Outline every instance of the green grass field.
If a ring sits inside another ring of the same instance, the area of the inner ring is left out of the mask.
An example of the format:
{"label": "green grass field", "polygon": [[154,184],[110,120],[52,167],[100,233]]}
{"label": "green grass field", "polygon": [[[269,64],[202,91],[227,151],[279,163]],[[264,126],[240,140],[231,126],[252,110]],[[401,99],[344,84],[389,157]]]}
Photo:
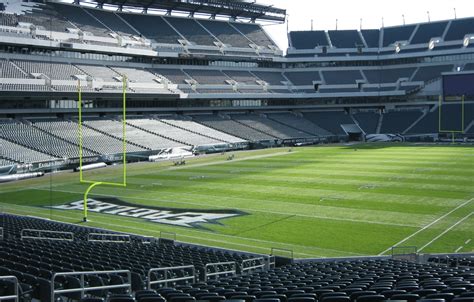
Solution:
{"label": "green grass field", "polygon": [[[98,186],[91,193],[90,198],[115,197],[129,203],[159,207],[202,210],[237,209],[249,215],[220,220],[220,224],[201,223],[201,228],[176,227],[143,220],[90,212],[88,225],[158,237],[161,231],[177,233],[177,240],[181,241],[269,254],[272,247],[294,250],[296,257],[332,257],[388,254],[391,245],[416,246],[423,252],[472,252],[474,247],[474,193],[474,147],[381,144],[377,145],[343,146],[334,146],[282,149],[236,152],[234,161],[226,161],[227,155],[216,155],[188,160],[186,166],[176,168],[169,162],[128,165],[128,188]],[[21,182],[0,185],[0,205],[4,212],[38,216],[80,224],[82,211],[53,210],[47,207],[81,200],[88,186],[79,184],[79,175],[75,173],[59,173],[50,176]],[[85,173],[87,179],[107,181],[121,181],[121,165]]]}

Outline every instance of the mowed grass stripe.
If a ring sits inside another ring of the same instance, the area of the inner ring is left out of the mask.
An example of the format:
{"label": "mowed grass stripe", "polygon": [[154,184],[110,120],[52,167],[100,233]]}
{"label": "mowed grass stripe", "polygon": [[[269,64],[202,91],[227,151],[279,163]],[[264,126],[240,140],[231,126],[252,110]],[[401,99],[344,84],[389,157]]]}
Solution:
{"label": "mowed grass stripe", "polygon": [[[454,206],[465,200],[460,198],[445,198],[429,196],[408,196],[402,197],[396,194],[380,193],[375,194],[371,192],[371,188],[354,192],[345,192],[337,190],[325,190],[319,189],[303,190],[300,192],[296,192],[281,190],[277,192],[260,188],[260,192],[256,191],[241,191],[237,188],[227,188],[224,190],[221,186],[218,191],[214,188],[193,186],[163,186],[161,183],[141,181],[137,184],[132,182],[126,190],[112,190],[121,192],[125,196],[132,196],[136,195],[149,196],[168,194],[174,196],[194,194],[198,197],[201,196],[206,197],[217,202],[222,198],[226,199],[231,198],[253,201],[265,199],[277,202],[298,203],[310,203],[318,201],[322,198],[345,199],[352,199],[362,202],[366,200],[373,201],[393,202],[398,203],[415,202],[447,206]],[[73,186],[58,186],[54,189],[60,189],[75,188],[80,191],[85,187],[77,184]],[[107,192],[111,190],[106,187],[98,187],[95,192]],[[47,190],[49,188],[40,188]]]}
{"label": "mowed grass stripe", "polygon": [[[387,186],[383,187],[374,186],[369,182],[363,185],[325,184],[320,184],[316,186],[294,186],[281,184],[277,185],[255,181],[254,183],[242,183],[231,181],[227,183],[222,182],[218,184],[219,188],[218,192],[223,195],[230,194],[236,194],[246,197],[258,196],[264,198],[270,198],[274,195],[282,197],[288,197],[290,200],[296,198],[312,198],[320,196],[325,196],[329,192],[338,192],[338,195],[348,196],[351,195],[372,195],[372,198],[381,198],[381,195],[390,196],[395,199],[400,198],[416,196],[438,198],[453,199],[457,200],[464,199],[470,195],[470,192],[449,191],[425,189],[401,189],[394,187]],[[215,184],[207,182],[202,182],[197,185],[186,186],[190,184],[186,181],[175,181],[174,185],[161,186],[160,192],[171,192],[185,188],[187,192],[191,189],[194,192],[204,193],[216,191]]]}
{"label": "mowed grass stripe", "polygon": [[203,170],[191,169],[193,170],[165,171],[155,175],[138,175],[133,178],[150,179],[162,179],[166,180],[181,179],[188,179],[205,174],[211,181],[219,180],[225,178],[240,178],[248,180],[256,180],[261,179],[266,180],[270,179],[281,180],[296,181],[304,183],[315,183],[333,181],[365,181],[369,180],[379,182],[392,182],[397,181],[397,184],[413,184],[440,185],[466,187],[470,187],[474,184],[474,180],[470,177],[457,177],[451,176],[447,179],[441,179],[436,175],[428,176],[430,175],[404,174],[390,174],[367,172],[361,172],[351,171],[351,175],[347,175],[347,171],[321,170],[316,171],[310,174],[286,173],[279,173],[275,175],[270,175],[254,173],[245,173],[238,169],[229,169],[225,171],[207,170]]}
{"label": "mowed grass stripe", "polygon": [[[283,205],[279,207],[278,205],[274,206],[274,210],[268,209],[272,202],[252,207],[234,207],[234,209],[240,210],[249,213],[270,213],[278,215],[287,215],[290,211],[293,216],[307,217],[328,220],[345,221],[370,224],[376,224],[394,226],[416,227],[420,224],[420,219],[425,220],[430,220],[434,215],[418,215],[414,214],[410,215],[413,219],[411,224],[402,222],[397,218],[390,218],[388,211],[385,220],[376,219],[370,220],[371,217],[369,211],[362,211],[354,214],[354,211],[348,211],[334,216],[334,207],[310,206],[291,207]],[[113,197],[125,199],[138,205],[160,206],[173,207],[185,209],[230,209],[226,202],[222,201],[218,204],[213,203],[199,202],[192,198],[178,201],[172,198],[154,197],[145,198],[141,197],[127,196],[120,194],[115,195],[109,191],[103,194],[97,192],[91,196],[102,197]],[[69,193],[76,193],[73,191],[61,191],[57,190],[54,192]],[[407,217],[406,213],[399,213],[398,216]],[[380,212],[372,211],[378,213],[374,215],[380,215]],[[230,203],[235,205],[235,202]]]}
{"label": "mowed grass stripe", "polygon": [[[334,191],[332,195],[327,195],[319,197],[315,196],[310,198],[303,199],[296,196],[290,196],[292,197],[277,195],[269,196],[268,194],[266,199],[276,202],[294,203],[316,205],[324,205],[364,209],[370,209],[391,211],[407,213],[421,213],[432,214],[445,211],[443,209],[448,209],[461,200],[449,200],[437,198],[435,199],[427,197],[421,198],[417,197],[413,198],[399,198],[395,201],[391,200],[385,196],[378,198],[369,199],[365,195],[356,200],[357,196],[352,195],[350,199],[341,197],[338,191]],[[157,186],[153,183],[149,184],[142,184],[138,186],[136,190],[144,193],[151,190],[160,192],[160,196],[165,196],[176,197],[176,194],[182,194],[182,192],[169,191],[164,188],[167,185],[164,183]],[[218,195],[219,192],[212,192],[200,194],[205,196],[210,200],[222,200],[222,198],[229,199],[228,195]],[[193,194],[198,192],[191,189],[193,187],[189,187],[185,192]],[[248,199],[241,196],[234,198],[244,199]],[[255,196],[250,200],[258,201]]]}
{"label": "mowed grass stripe", "polygon": [[354,177],[351,179],[316,177],[286,177],[282,175],[247,175],[240,177],[222,173],[218,174],[207,174],[188,172],[183,174],[181,171],[177,173],[163,174],[153,177],[148,176],[144,177],[136,176],[136,181],[145,179],[158,180],[164,186],[177,186],[181,185],[194,186],[199,186],[203,183],[217,185],[229,184],[269,186],[290,187],[297,189],[303,189],[316,187],[322,189],[329,188],[337,190],[362,190],[364,186],[371,185],[375,186],[376,191],[399,189],[410,189],[411,195],[416,192],[429,192],[424,196],[442,196],[442,194],[447,193],[452,197],[451,193],[462,193],[461,198],[470,194],[474,184],[459,185],[451,184],[438,184],[397,182],[393,181],[398,179],[387,180],[374,178]]}
{"label": "mowed grass stripe", "polygon": [[[314,176],[325,176],[329,177],[333,176],[338,177],[349,177],[352,175],[362,177],[400,177],[401,173],[398,171],[388,171],[358,170],[353,169],[349,171],[346,169],[322,169],[316,167],[309,173],[302,174],[301,171],[296,170],[292,171],[282,169],[278,170],[278,174],[288,177],[299,176],[309,177]],[[191,170],[189,169],[183,169],[178,172],[210,173],[211,174],[241,174],[245,173],[247,175],[264,175],[268,172],[274,171],[276,169],[260,169],[257,165],[252,168],[240,167],[229,167],[221,169],[214,169],[196,168]],[[428,170],[417,170],[411,168],[404,172],[402,177],[419,179],[434,180],[440,179],[442,181],[446,176],[442,175],[442,176],[432,173]],[[458,181],[472,181],[471,175],[463,176],[448,174],[449,180]]]}
{"label": "mowed grass stripe", "polygon": [[389,212],[385,210],[375,210],[340,208],[332,206],[326,206],[306,204],[294,204],[286,202],[278,202],[273,200],[253,199],[243,199],[239,197],[233,197],[202,195],[192,191],[173,194],[168,194],[161,192],[158,196],[151,195],[147,196],[142,193],[134,193],[130,194],[131,189],[123,190],[114,190],[113,193],[105,188],[98,188],[94,194],[99,195],[125,198],[126,200],[136,198],[140,204],[144,204],[152,206],[159,206],[164,202],[169,206],[170,204],[176,207],[185,208],[193,207],[202,208],[233,208],[248,212],[254,211],[280,213],[329,219],[343,220],[376,224],[385,224],[401,226],[417,226],[434,219],[435,215],[412,214],[396,212]]}
{"label": "mowed grass stripe", "polygon": [[396,165],[388,167],[384,166],[374,165],[341,164],[306,166],[286,168],[278,168],[271,165],[258,166],[257,164],[248,167],[237,165],[225,164],[221,166],[213,167],[212,170],[228,170],[228,167],[237,168],[243,172],[254,172],[261,173],[272,172],[276,173],[280,172],[293,173],[312,173],[315,169],[322,170],[344,170],[349,172],[354,170],[355,171],[362,169],[366,171],[385,173],[406,173],[426,175],[435,174],[441,176],[468,176],[472,175],[472,171],[462,166],[458,168],[448,168],[450,169],[424,166],[425,167],[417,167],[414,165],[400,166]]}
{"label": "mowed grass stripe", "polygon": [[[323,162],[328,165],[333,164],[356,164],[379,165],[407,165],[414,164],[418,166],[432,166],[433,163],[435,167],[459,167],[462,163],[472,167],[474,165],[469,158],[462,158],[456,162],[444,160],[449,156],[454,156],[451,154],[446,154],[446,156],[440,157],[425,157],[418,159],[412,157],[410,158],[397,158],[395,155],[393,160],[386,157],[378,156],[347,158],[331,157],[326,157],[319,159],[304,160],[300,159],[296,160],[297,164],[305,166],[317,164]],[[287,156],[287,158],[276,163],[275,160],[265,160],[260,162],[263,164],[273,164],[277,167],[283,168],[288,167],[295,163],[295,162],[290,159],[296,158],[293,156]],[[238,163],[243,166],[251,165],[252,161]]]}

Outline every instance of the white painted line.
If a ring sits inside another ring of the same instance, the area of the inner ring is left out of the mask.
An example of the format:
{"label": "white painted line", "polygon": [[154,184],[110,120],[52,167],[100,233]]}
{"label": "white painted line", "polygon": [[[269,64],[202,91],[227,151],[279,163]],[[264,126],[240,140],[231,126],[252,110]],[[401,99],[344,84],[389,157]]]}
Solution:
{"label": "white painted line", "polygon": [[460,246],[459,248],[455,250],[455,253],[458,253],[463,247],[464,246]]}
{"label": "white painted line", "polygon": [[422,251],[425,248],[430,245],[448,232],[455,227],[460,224],[471,216],[474,215],[474,212],[472,212],[466,216],[462,219],[457,222],[437,236],[432,240],[419,249],[418,251]]}
{"label": "white painted line", "polygon": [[466,245],[470,243],[472,239],[467,239],[469,240],[466,240],[465,245],[466,243]]}
{"label": "white painted line", "polygon": [[388,248],[379,254],[379,256],[380,256],[386,253],[392,249],[392,247],[396,247],[405,242],[416,235],[430,227],[459,209],[470,203],[470,202],[474,200],[474,198],[471,198],[471,199],[463,203],[457,207],[445,214],[435,220],[407,237],[403,239],[391,247]]}

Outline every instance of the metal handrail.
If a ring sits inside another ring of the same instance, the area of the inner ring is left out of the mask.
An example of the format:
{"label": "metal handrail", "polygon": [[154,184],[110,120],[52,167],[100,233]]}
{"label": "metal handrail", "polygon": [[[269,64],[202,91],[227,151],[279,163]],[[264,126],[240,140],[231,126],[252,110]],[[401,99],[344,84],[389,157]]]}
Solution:
{"label": "metal handrail", "polygon": [[[168,282],[184,281],[188,280],[192,280],[192,284],[196,282],[196,271],[194,266],[192,265],[188,265],[190,266],[184,266],[170,267],[160,268],[150,269],[148,273],[148,276],[147,287],[150,291],[152,289],[152,285],[159,284],[165,284],[165,286],[168,286]],[[167,274],[170,272],[175,271],[183,271],[186,269],[191,269],[192,274],[189,276],[180,277],[174,278],[167,278]],[[152,281],[151,278],[151,274],[154,272],[158,272],[162,271],[165,272],[164,273],[164,278],[165,279]]]}
{"label": "metal handrail", "polygon": [[[51,302],[54,302],[56,294],[73,293],[81,292],[81,299],[84,298],[86,292],[98,290],[125,288],[131,293],[131,272],[128,270],[117,270],[115,271],[97,271],[75,272],[66,272],[56,273],[52,275],[51,282]],[[89,275],[101,275],[103,274],[127,274],[127,283],[115,285],[108,285],[92,287],[86,287],[84,276]],[[64,289],[60,289],[56,290],[54,286],[55,279],[60,276],[80,276],[80,288]]]}
{"label": "metal handrail", "polygon": [[142,236],[142,241],[140,241],[144,244],[150,244],[156,242],[157,242],[157,238],[156,238],[152,236]]}
{"label": "metal handrail", "polygon": [[13,276],[0,276],[0,280],[12,280],[14,284],[14,294],[12,295],[0,296],[0,301],[13,299],[17,302],[19,301],[19,298],[18,293],[19,295],[18,288],[18,281],[17,277]]}
{"label": "metal handrail", "polygon": [[[70,232],[54,231],[49,230],[31,229],[22,229],[20,233],[20,236],[21,240],[26,239],[50,240],[55,240],[64,241],[62,240],[70,241],[74,241],[74,233]],[[42,234],[59,234],[66,235],[70,236],[70,238],[50,237],[46,236],[42,236]],[[27,232],[33,232],[33,233],[37,232],[39,236],[28,236],[24,234]]]}
{"label": "metal handrail", "polygon": [[414,262],[416,262],[418,257],[418,250],[417,246],[393,246],[391,249],[391,255],[392,259],[409,261]]}
{"label": "metal handrail", "polygon": [[[160,231],[159,236],[160,239],[164,239],[176,241],[176,236],[177,236],[175,232],[172,232]],[[164,234],[170,235],[171,238],[167,238],[162,235],[166,235]]]}
{"label": "metal handrail", "polygon": [[271,256],[275,256],[275,251],[281,251],[286,252],[290,254],[290,259],[293,259],[294,257],[294,255],[293,250],[288,249],[278,248],[272,247],[271,250]]}
{"label": "metal handrail", "polygon": [[269,255],[271,256],[266,256],[267,268],[268,270],[272,269],[276,267],[276,260],[274,255]]}
{"label": "metal handrail", "polygon": [[263,270],[267,268],[267,264],[264,257],[258,257],[258,258],[254,258],[243,260],[241,263],[241,273],[244,274],[248,272],[249,273],[256,270],[260,269],[264,269]]}
{"label": "metal handrail", "polygon": [[[98,233],[89,233],[87,236],[87,241],[92,242],[104,242],[123,243],[130,243],[131,239],[130,235],[122,234],[118,234]],[[124,240],[103,239],[93,239],[92,237],[112,238],[123,238]]]}
{"label": "metal handrail", "polygon": [[[217,263],[210,263],[205,265],[204,277],[204,281],[207,282],[209,278],[209,277],[225,275],[230,274],[236,275],[237,273],[237,263],[235,262],[221,262]],[[210,272],[207,270],[211,267],[225,266],[228,265],[232,268],[228,270],[217,272]]]}

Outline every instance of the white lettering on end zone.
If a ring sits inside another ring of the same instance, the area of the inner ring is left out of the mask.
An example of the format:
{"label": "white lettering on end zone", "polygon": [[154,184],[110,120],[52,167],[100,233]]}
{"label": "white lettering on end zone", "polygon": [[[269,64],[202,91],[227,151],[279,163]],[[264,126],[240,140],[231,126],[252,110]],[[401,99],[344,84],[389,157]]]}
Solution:
{"label": "white lettering on end zone", "polygon": [[[244,214],[237,211],[214,211],[217,213],[204,212],[192,210],[148,208],[142,208],[125,205],[119,205],[88,198],[88,211],[106,214],[117,215],[127,217],[144,219],[151,222],[186,227],[195,227],[199,224],[204,223],[215,223],[221,219],[236,217]],[[62,210],[83,210],[84,206],[83,201],[76,201],[65,205],[53,206],[51,208]]]}

